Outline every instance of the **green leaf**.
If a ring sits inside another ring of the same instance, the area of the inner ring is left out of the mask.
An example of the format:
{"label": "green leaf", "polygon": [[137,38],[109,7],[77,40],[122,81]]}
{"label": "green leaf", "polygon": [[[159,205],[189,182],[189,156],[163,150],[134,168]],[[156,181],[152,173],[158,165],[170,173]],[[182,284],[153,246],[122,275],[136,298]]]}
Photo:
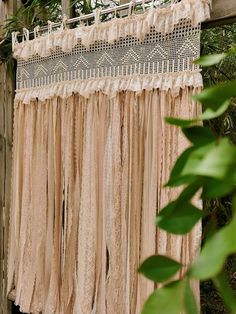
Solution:
{"label": "green leaf", "polygon": [[[180,157],[177,161],[170,176],[170,179],[167,184],[169,186],[177,186],[190,183],[194,181],[196,177],[200,177],[211,178],[217,180],[221,180],[226,179],[228,183],[222,191],[224,195],[236,182],[236,177],[235,172],[231,170],[236,168],[236,148],[230,143],[228,139],[225,138],[218,141],[212,142],[207,143],[208,141],[203,142],[204,146],[194,146],[186,150]],[[209,189],[205,184],[205,195],[209,195]]]}
{"label": "green leaf", "polygon": [[234,294],[226,278],[225,279],[225,274],[222,272],[212,279],[214,284],[222,297],[225,303],[228,307],[231,313],[236,313],[236,299]]}
{"label": "green leaf", "polygon": [[218,107],[208,108],[207,108],[199,118],[202,120],[207,120],[214,119],[222,115],[229,107],[231,103],[231,101],[230,100],[226,100],[222,105]]}
{"label": "green leaf", "polygon": [[217,276],[222,269],[226,259],[228,256],[236,252],[236,240],[235,242],[236,234],[236,216],[235,214],[232,220],[227,226],[222,228],[211,237],[204,245],[199,257],[192,267],[190,268],[189,273],[189,277],[196,278],[202,280],[206,280],[213,277]]}
{"label": "green leaf", "polygon": [[210,108],[215,111],[219,110],[219,106],[220,107],[228,100],[236,96],[236,81],[231,81],[229,82],[223,83],[207,89],[203,90],[202,92],[197,95],[193,96],[193,99],[200,102],[205,105],[206,108]]}
{"label": "green leaf", "polygon": [[202,154],[198,160],[193,158],[193,156],[196,151],[191,155],[186,166],[183,170],[183,175],[194,174],[199,176],[203,176],[218,179],[227,179],[228,175],[233,172],[231,170],[236,168],[236,148],[231,144],[227,138],[223,138],[223,139],[219,141],[217,145],[214,146],[206,152],[206,154],[202,159]]}
{"label": "green leaf", "polygon": [[183,184],[187,184],[193,181],[193,175],[191,174],[184,176],[181,175],[187,161],[190,157],[195,148],[191,147],[190,147],[182,153],[180,157],[177,160],[172,170],[169,181],[167,182],[166,186],[174,187],[175,186],[179,186]]}
{"label": "green leaf", "polygon": [[157,217],[156,222],[157,226],[169,232],[176,234],[184,234],[190,231],[197,222],[202,216],[202,212],[191,204],[190,203],[191,200],[196,193],[202,186],[202,179],[200,178],[194,181],[185,188],[176,200],[170,203],[163,209],[162,209]]}
{"label": "green leaf", "polygon": [[193,182],[184,188],[184,189],[176,200],[176,201],[178,204],[178,206],[185,205],[186,203],[191,201],[193,197],[196,193],[202,186],[202,178],[196,178]]}
{"label": "green leaf", "polygon": [[168,204],[165,208],[161,210],[160,214],[157,216],[156,223],[158,227],[170,233],[176,234],[180,235],[188,233],[200,219],[202,216],[202,211],[197,208],[189,203],[183,204],[179,204],[177,200]]}
{"label": "green leaf", "polygon": [[185,289],[186,284],[185,281],[176,281],[174,282],[156,290],[153,294],[151,294],[147,301],[145,303],[142,312],[142,314],[180,314],[183,310],[184,304],[183,304]]}
{"label": "green leaf", "polygon": [[191,149],[191,153],[189,155],[179,176],[181,177],[184,176],[191,176],[202,175],[202,173],[198,173],[197,170],[199,166],[204,159],[215,146],[216,148],[216,143],[213,142],[200,147],[196,146],[197,147],[193,146]]}
{"label": "green leaf", "polygon": [[156,282],[164,282],[169,279],[176,274],[177,271],[181,268],[181,264],[167,257],[160,255],[156,256],[152,256],[145,260],[142,264],[139,269],[139,272],[146,276],[148,278]]}
{"label": "green leaf", "polygon": [[232,203],[232,207],[234,215],[236,215],[236,195],[234,195],[233,198]]}
{"label": "green leaf", "polygon": [[234,176],[232,178],[232,174],[233,176],[234,174],[232,171],[231,175],[228,176],[227,180],[223,180],[208,178],[204,178],[203,187],[202,198],[204,199],[208,199],[212,198],[221,197],[228,195],[232,192],[235,186],[235,180]]}
{"label": "green leaf", "polygon": [[198,311],[195,298],[190,285],[188,280],[186,283],[186,285],[184,298],[184,302],[185,314],[198,314]]}
{"label": "green leaf", "polygon": [[216,54],[204,56],[201,57],[193,63],[206,67],[211,66],[217,64],[224,59],[227,55],[228,54],[223,53],[221,54]]}
{"label": "green leaf", "polygon": [[187,127],[192,125],[198,121],[197,119],[193,120],[189,120],[181,119],[170,117],[166,117],[165,120],[168,124],[177,126],[182,127]]}
{"label": "green leaf", "polygon": [[161,288],[156,290],[148,299],[144,305],[142,312],[142,314],[178,314],[182,313],[191,314],[197,314],[198,311],[195,299],[188,280],[184,279],[185,280],[177,281],[173,282]]}
{"label": "green leaf", "polygon": [[192,126],[194,127],[183,128],[183,130],[182,130],[184,134],[188,139],[188,140],[196,146],[201,145],[201,146],[204,145],[211,143],[211,142],[216,140],[216,138],[210,129],[205,127],[199,126]]}
{"label": "green leaf", "polygon": [[228,56],[234,56],[236,53],[236,45],[234,45],[228,50],[227,55]]}
{"label": "green leaf", "polygon": [[[218,97],[218,101],[214,102],[211,98],[211,94],[207,100],[208,93],[206,96],[204,92],[208,90],[206,88],[203,93],[193,96],[193,100],[199,101],[203,103],[205,108],[204,112],[198,117],[198,119],[193,120],[189,120],[181,119],[170,117],[166,117],[165,120],[168,123],[172,125],[178,126],[182,128],[186,128],[191,126],[199,122],[199,121],[203,121],[217,118],[227,111],[231,103],[231,98],[234,96],[224,97],[226,98],[220,97]],[[236,89],[236,85],[235,83],[235,87]]]}

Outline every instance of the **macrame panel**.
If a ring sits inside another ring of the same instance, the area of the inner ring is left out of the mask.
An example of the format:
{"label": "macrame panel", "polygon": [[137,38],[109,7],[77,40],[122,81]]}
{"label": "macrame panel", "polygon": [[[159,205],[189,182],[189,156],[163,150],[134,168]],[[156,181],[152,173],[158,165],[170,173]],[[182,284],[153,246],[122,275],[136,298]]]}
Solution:
{"label": "macrame panel", "polygon": [[93,44],[87,49],[80,43],[68,53],[64,52],[59,48],[48,57],[44,58],[37,55],[31,58],[27,61],[19,60],[18,64],[17,79],[17,89],[41,87],[57,83],[76,80],[91,80],[104,78],[113,80],[119,77],[127,77],[139,75],[145,75],[175,73],[185,72],[189,73],[199,71],[199,67],[192,62],[199,56],[200,44],[200,26],[192,27],[190,20],[183,20],[177,25],[172,33],[164,34],[158,33],[153,29],[148,33],[143,41],[133,37],[129,36],[119,40],[112,44],[101,42],[97,42]]}
{"label": "macrame panel", "polygon": [[[74,29],[61,28],[53,31],[51,22],[47,33],[40,36],[37,27],[34,32],[35,39],[30,40],[28,31],[24,30],[24,42],[18,43],[17,34],[13,34],[13,52],[18,64],[15,104],[11,217],[10,224],[8,279],[8,292],[14,290],[16,295],[15,303],[26,313],[59,314],[140,314],[144,302],[155,287],[153,283],[137,274],[137,268],[144,259],[153,254],[167,255],[188,266],[197,255],[200,245],[201,229],[199,225],[187,236],[174,236],[156,229],[155,218],[159,210],[178,195],[179,190],[163,188],[177,157],[188,145],[179,129],[164,123],[164,116],[195,118],[201,109],[190,98],[202,88],[202,79],[199,67],[192,62],[200,55],[200,23],[209,17],[209,0],[182,0],[164,8],[152,8],[141,14],[132,14],[122,19],[115,18],[105,23],[99,23],[99,12],[95,11],[95,24],[90,26],[81,25]],[[193,283],[196,297],[199,298],[198,283]]]}
{"label": "macrame panel", "polygon": [[178,95],[180,89],[189,86],[199,87],[203,85],[198,66],[192,62],[199,57],[200,49],[200,23],[209,17],[209,0],[182,0],[165,8],[151,7],[145,12],[137,15],[133,14],[121,19],[115,18],[108,22],[100,23],[99,9],[95,13],[95,24],[88,26],[80,25],[74,29],[64,29],[64,22],[59,30],[52,31],[52,23],[49,23],[48,34],[39,35],[37,27],[34,32],[35,39],[30,41],[29,32],[25,28],[23,42],[17,43],[17,33],[13,33],[13,54],[18,60],[17,83],[17,91],[16,100],[26,103],[36,99],[45,100],[58,96],[66,98],[77,92],[84,97],[88,97],[96,91],[102,91],[107,95],[114,97],[116,93],[125,90],[139,92],[156,88],[167,91],[171,89],[173,94]]}

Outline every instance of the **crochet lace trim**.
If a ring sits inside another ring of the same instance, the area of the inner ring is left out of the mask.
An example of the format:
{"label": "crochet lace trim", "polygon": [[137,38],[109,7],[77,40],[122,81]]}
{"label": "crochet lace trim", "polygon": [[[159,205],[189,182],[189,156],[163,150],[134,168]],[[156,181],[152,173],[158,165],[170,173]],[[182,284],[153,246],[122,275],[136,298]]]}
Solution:
{"label": "crochet lace trim", "polygon": [[202,77],[199,71],[194,72],[188,72],[172,73],[148,75],[143,75],[119,77],[113,78],[114,77],[109,77],[98,79],[78,80],[70,81],[49,85],[44,87],[21,89],[18,90],[15,98],[16,103],[21,102],[28,104],[32,101],[36,100],[43,101],[47,99],[51,99],[56,96],[65,99],[72,95],[73,93],[77,93],[83,97],[88,98],[92,94],[96,92],[101,91],[105,94],[111,97],[115,97],[117,93],[124,91],[133,91],[138,94],[145,90],[159,89],[163,91],[171,90],[172,96],[178,96],[180,90],[188,86],[196,88],[203,86]]}

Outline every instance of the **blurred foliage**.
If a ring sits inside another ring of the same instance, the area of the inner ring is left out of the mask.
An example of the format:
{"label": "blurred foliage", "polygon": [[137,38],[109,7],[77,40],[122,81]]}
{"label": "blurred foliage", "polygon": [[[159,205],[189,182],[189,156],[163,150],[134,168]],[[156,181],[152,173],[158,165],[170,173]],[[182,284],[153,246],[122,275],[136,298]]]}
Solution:
{"label": "blurred foliage", "polygon": [[85,1],[77,0],[72,0],[72,6],[76,7],[75,8],[75,12],[78,17],[81,13],[84,14],[88,14],[93,12],[96,8],[100,8],[103,9],[107,8],[112,4],[117,5],[117,2],[112,0],[108,1],[104,0],[97,0],[93,1],[89,0]]}
{"label": "blurred foliage", "polygon": [[16,13],[9,18],[6,22],[5,31],[5,36],[10,36],[13,31],[20,31],[24,28],[31,30],[38,25],[41,26],[46,25],[48,20],[54,21],[55,22],[61,20],[61,9],[60,0],[29,0],[23,1],[24,3],[16,12]]}
{"label": "blurred foliage", "polygon": [[[204,55],[220,53],[228,51],[232,46],[232,45],[236,43],[236,24],[233,24],[206,30],[203,31],[201,41],[202,45],[201,50],[201,55]],[[209,68],[204,68],[203,72],[204,82],[206,86],[210,86],[223,81],[228,80],[232,80],[236,79],[236,67],[234,65],[236,61],[236,56],[232,54],[232,56],[225,59],[219,64]]]}
{"label": "blurred foliage", "polygon": [[[236,42],[236,24],[228,25],[202,31],[201,45],[201,55],[205,55],[225,52],[233,46]],[[207,234],[211,233],[215,226],[218,228],[228,223],[232,216],[232,202],[230,197],[220,198],[212,201],[204,201],[204,207],[208,214],[203,220],[203,244]],[[205,86],[211,86],[224,81],[236,79],[236,55],[232,55],[222,61],[218,64],[207,68],[203,68],[202,72]],[[225,314],[229,313],[217,291],[211,281],[206,281],[201,283],[201,312],[204,314],[216,314],[220,313]],[[216,119],[205,122],[218,136],[228,136],[233,143],[236,144],[236,100],[233,103],[224,115]],[[225,270],[229,281],[233,290],[236,295],[236,256],[231,256],[228,260]]]}
{"label": "blurred foliage", "polygon": [[[89,0],[86,1],[82,0],[72,0],[72,6],[74,9],[74,16],[79,16],[88,14],[92,13],[95,9],[105,9],[112,6],[116,6],[120,3],[119,2],[115,0],[97,0],[93,1]],[[101,16],[101,21],[103,22],[111,19],[114,15],[115,14],[104,14],[102,15]],[[90,24],[94,23],[94,18],[90,18],[92,19],[86,21],[87,26],[88,25],[92,25]],[[119,17],[119,15],[116,16]]]}

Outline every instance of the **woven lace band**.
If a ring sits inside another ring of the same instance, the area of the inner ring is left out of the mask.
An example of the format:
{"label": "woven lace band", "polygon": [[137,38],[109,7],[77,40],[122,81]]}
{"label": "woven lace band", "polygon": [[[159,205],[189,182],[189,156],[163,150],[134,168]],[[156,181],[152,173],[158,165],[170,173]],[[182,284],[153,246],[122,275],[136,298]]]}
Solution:
{"label": "woven lace band", "polygon": [[55,96],[67,97],[74,93],[80,93],[84,98],[97,91],[102,91],[112,97],[118,92],[125,90],[140,92],[144,89],[158,88],[162,90],[172,90],[173,94],[178,94],[180,88],[188,86],[202,87],[202,80],[199,67],[192,62],[200,56],[200,23],[209,17],[209,0],[182,0],[164,8],[157,8],[151,7],[141,14],[131,15],[125,18],[114,18],[108,22],[100,23],[97,18],[92,26],[81,25],[74,29],[60,29],[53,31],[49,27],[49,32],[39,37],[35,31],[35,39],[29,41],[29,34],[26,29],[24,42],[18,43],[16,34],[13,34],[13,53],[18,62],[16,100],[26,103],[36,99],[41,100],[49,99]]}

